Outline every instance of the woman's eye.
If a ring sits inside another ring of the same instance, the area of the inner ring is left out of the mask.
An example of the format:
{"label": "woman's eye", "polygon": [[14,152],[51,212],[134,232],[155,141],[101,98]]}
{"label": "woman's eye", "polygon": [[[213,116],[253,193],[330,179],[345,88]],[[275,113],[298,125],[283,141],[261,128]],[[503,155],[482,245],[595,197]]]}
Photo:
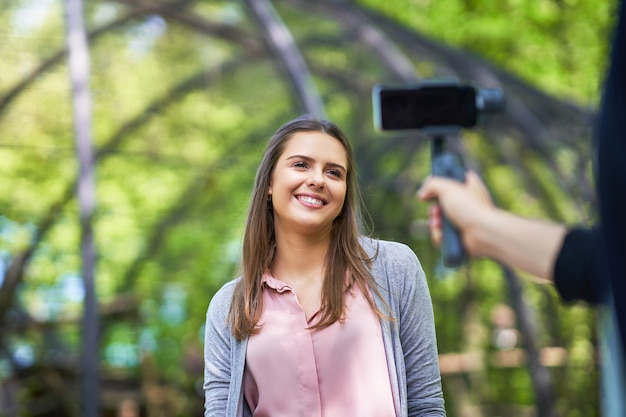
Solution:
{"label": "woman's eye", "polygon": [[338,178],[341,178],[342,176],[342,172],[339,170],[332,169],[328,171],[329,174]]}
{"label": "woman's eye", "polygon": [[297,168],[306,168],[307,166],[306,162],[300,161],[293,164],[293,166]]}

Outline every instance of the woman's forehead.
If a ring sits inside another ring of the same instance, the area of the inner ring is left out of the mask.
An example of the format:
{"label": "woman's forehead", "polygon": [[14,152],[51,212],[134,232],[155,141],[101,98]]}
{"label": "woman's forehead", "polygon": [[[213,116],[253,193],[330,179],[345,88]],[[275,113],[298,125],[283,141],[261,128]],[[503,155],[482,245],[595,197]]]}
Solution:
{"label": "woman's forehead", "polygon": [[334,163],[339,163],[347,168],[348,158],[347,152],[342,142],[338,139],[324,132],[312,131],[300,131],[293,134],[287,141],[281,155],[282,158],[287,158],[291,156],[300,154],[318,159],[324,159]]}

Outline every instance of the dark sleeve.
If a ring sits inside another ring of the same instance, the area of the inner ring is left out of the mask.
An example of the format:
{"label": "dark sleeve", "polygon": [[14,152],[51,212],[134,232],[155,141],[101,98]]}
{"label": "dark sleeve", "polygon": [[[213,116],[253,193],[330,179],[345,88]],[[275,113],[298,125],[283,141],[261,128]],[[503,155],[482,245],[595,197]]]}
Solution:
{"label": "dark sleeve", "polygon": [[614,306],[623,343],[626,349],[626,188],[626,22],[626,1],[621,1],[617,26],[614,34],[610,65],[604,87],[602,101],[594,135],[598,149],[596,168],[597,187],[600,204],[600,218],[605,227],[603,239],[606,252],[608,274],[612,289]]}
{"label": "dark sleeve", "polygon": [[587,229],[575,228],[568,231],[565,237],[555,263],[554,272],[554,284],[561,298],[566,301],[582,300],[592,304],[599,304],[605,301],[607,282],[602,237],[600,228]]}

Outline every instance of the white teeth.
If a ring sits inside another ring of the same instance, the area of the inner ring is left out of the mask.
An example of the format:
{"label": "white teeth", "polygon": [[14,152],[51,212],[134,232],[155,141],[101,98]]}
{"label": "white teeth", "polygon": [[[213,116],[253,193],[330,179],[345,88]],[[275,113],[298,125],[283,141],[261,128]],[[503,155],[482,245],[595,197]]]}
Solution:
{"label": "white teeth", "polygon": [[299,200],[305,203],[318,205],[322,205],[324,204],[323,201],[307,196],[301,196],[300,195]]}

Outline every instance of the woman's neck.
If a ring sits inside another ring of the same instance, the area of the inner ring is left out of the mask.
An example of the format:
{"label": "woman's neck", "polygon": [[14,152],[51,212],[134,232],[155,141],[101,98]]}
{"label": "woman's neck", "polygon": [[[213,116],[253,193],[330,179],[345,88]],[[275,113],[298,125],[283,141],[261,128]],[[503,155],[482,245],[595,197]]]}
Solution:
{"label": "woman's neck", "polygon": [[328,236],[309,237],[295,236],[289,236],[277,234],[276,239],[276,252],[272,263],[271,270],[272,274],[277,278],[289,283],[293,283],[297,281],[301,283],[322,280],[325,262],[330,240]]}

